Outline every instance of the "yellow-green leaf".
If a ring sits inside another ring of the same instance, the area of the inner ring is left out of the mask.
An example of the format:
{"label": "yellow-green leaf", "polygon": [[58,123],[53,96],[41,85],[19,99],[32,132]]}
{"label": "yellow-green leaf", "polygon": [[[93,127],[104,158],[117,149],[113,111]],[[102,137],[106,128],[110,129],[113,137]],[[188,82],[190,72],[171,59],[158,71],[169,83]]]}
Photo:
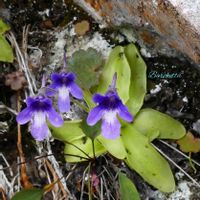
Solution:
{"label": "yellow-green leaf", "polygon": [[129,99],[129,90],[131,75],[130,67],[127,59],[125,55],[124,48],[121,46],[116,46],[112,51],[105,66],[104,66],[102,74],[100,78],[100,82],[97,90],[98,92],[103,94],[104,93],[108,90],[109,85],[111,85],[114,73],[117,72],[117,77],[116,86],[118,93],[120,97],[124,103]]}
{"label": "yellow-green leaf", "polygon": [[55,127],[49,123],[49,127],[51,130],[51,134],[52,132],[53,137],[59,140],[64,142],[65,141],[71,142],[78,139],[83,138],[81,137],[85,136],[85,135],[80,127],[82,120],[74,121],[65,121],[63,126],[61,127]]}
{"label": "yellow-green leaf", "polygon": [[86,103],[89,108],[90,109],[94,107],[95,105],[95,104],[92,100],[92,95],[89,90],[87,90],[83,89],[83,91],[84,99]]}
{"label": "yellow-green leaf", "polygon": [[[129,99],[127,103],[126,104],[128,107],[130,112],[134,115],[138,112],[141,107],[142,107],[144,98],[146,93],[146,65],[144,61],[140,55],[137,49],[134,44],[129,44],[131,45],[126,46],[124,51],[130,67],[131,71],[131,81],[129,89]],[[123,83],[126,84],[126,81]]]}
{"label": "yellow-green leaf", "polygon": [[127,154],[122,140],[121,137],[119,137],[115,139],[107,139],[105,138],[101,135],[99,135],[96,139],[101,143],[110,154],[119,159],[123,159],[125,158]]}
{"label": "yellow-green leaf", "polygon": [[133,123],[134,128],[135,128],[140,132],[145,135],[151,135],[154,131],[154,133],[158,131],[159,131],[158,138],[167,139],[178,139],[182,137],[186,134],[186,131],[183,125],[178,121],[167,115],[155,110],[147,108],[148,109],[143,109],[137,114]]}
{"label": "yellow-green leaf", "polygon": [[10,28],[10,26],[8,24],[4,23],[4,22],[1,18],[0,20],[0,34],[2,34],[9,30]]}
{"label": "yellow-green leaf", "polygon": [[44,191],[43,189],[33,188],[29,188],[31,189],[23,189],[19,192],[18,192],[13,196],[11,200],[41,200],[43,195]]}
{"label": "yellow-green leaf", "polygon": [[154,148],[149,141],[149,139],[134,128],[133,129],[133,125],[128,124],[122,128],[122,139],[127,152],[127,157],[125,160],[129,167],[133,169],[144,178],[144,180],[148,182],[151,185],[163,192],[173,192],[175,188],[175,183],[174,178],[172,172],[168,163]]}
{"label": "yellow-green leaf", "polygon": [[10,45],[7,41],[3,35],[0,35],[0,61],[7,62],[13,62],[13,60],[14,58],[12,49]]}
{"label": "yellow-green leaf", "polygon": [[140,200],[140,197],[136,188],[132,181],[124,174],[120,172],[119,174],[119,178],[120,192],[121,200]]}
{"label": "yellow-green leaf", "polygon": [[145,136],[148,137],[150,142],[154,141],[153,140],[158,138],[160,133],[159,132],[158,130],[151,132],[150,132]]}

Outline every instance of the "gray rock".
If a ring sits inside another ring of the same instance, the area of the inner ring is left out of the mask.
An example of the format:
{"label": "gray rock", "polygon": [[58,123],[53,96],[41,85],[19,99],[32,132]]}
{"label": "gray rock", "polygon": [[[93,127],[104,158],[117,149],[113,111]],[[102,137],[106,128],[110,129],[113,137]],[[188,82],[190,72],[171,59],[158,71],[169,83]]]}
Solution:
{"label": "gray rock", "polygon": [[174,55],[174,49],[186,55],[198,64],[200,64],[200,44],[199,40],[200,34],[200,15],[199,11],[200,5],[200,0],[187,1],[181,0],[167,0],[163,1],[159,0],[148,0],[150,1],[142,0],[109,0],[111,1],[101,0],[96,1],[92,0],[73,0],[80,5],[94,17],[98,22],[105,23],[109,26],[123,26],[128,25],[133,28],[133,35],[138,41],[140,45],[151,49],[151,54],[159,53],[171,56]]}

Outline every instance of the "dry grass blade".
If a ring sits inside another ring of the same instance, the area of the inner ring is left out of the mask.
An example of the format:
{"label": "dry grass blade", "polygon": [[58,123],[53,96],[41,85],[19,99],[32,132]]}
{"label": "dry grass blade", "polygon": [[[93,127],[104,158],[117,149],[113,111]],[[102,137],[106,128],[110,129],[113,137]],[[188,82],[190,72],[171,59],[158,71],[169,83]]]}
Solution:
{"label": "dry grass blade", "polygon": [[48,159],[53,167],[55,171],[55,172],[60,180],[60,184],[62,184],[63,190],[65,190],[67,193],[69,198],[72,198],[71,194],[67,187],[67,185],[65,179],[62,178],[63,176],[62,170],[61,170],[59,165],[55,157],[54,156],[52,151],[50,142],[47,140],[46,144],[47,150],[47,154],[49,154],[47,155],[52,154],[52,156],[48,157]]}
{"label": "dry grass blade", "polygon": [[[23,52],[21,51],[19,46],[13,33],[11,31],[7,36],[8,39],[14,48],[16,53],[16,58],[20,68],[24,73],[27,81],[28,83],[28,88],[31,95],[34,95],[34,91],[38,90],[35,84],[35,80],[29,69],[28,64],[26,58],[27,60],[26,52]],[[26,32],[25,36],[23,33],[23,43],[25,42],[26,44],[24,37],[27,39],[28,32],[28,28],[25,27],[24,29],[26,29],[25,34]]]}
{"label": "dry grass blade", "polygon": [[7,167],[3,168],[4,167],[0,168],[0,170],[9,169],[10,175],[11,176],[13,176],[13,172],[12,169],[9,164],[5,157],[1,152],[0,154],[0,158],[1,156],[4,161],[6,165],[6,166]]}
{"label": "dry grass blade", "polygon": [[103,168],[111,180],[115,180],[115,178],[108,170],[108,168],[107,170],[105,166],[103,166]]}
{"label": "dry grass blade", "polygon": [[100,200],[104,200],[103,193],[103,181],[101,177],[100,179]]}
{"label": "dry grass blade", "polygon": [[[12,178],[12,180],[10,182],[7,176],[8,175],[4,173],[2,169],[4,168],[2,167],[4,166],[0,165],[0,180],[1,186],[3,189],[8,198],[13,196],[14,192],[17,189],[13,186],[16,185],[16,180],[18,176],[19,178],[19,173],[17,173],[13,178],[12,175],[13,177],[13,173],[11,169],[10,170],[10,174]],[[5,163],[5,164],[9,166],[8,162],[7,161],[3,155],[1,154],[0,154],[3,159]],[[20,184],[19,182],[18,186],[18,188]]]}
{"label": "dry grass blade", "polygon": [[[184,157],[190,160],[190,157],[186,155],[182,152],[173,146],[162,140],[158,140],[167,146],[175,151]],[[196,165],[200,167],[200,163],[199,163],[196,161],[192,159],[191,160],[192,162],[196,164]]]}
{"label": "dry grass blade", "polygon": [[0,103],[0,109],[4,109],[12,114],[17,115],[17,112],[11,108],[7,107],[6,105],[1,102]]}
{"label": "dry grass blade", "polygon": [[[44,161],[43,165],[45,170],[48,181],[49,185],[50,184],[52,183],[48,169],[47,164],[46,166],[45,158],[42,160]],[[55,191],[51,190],[52,196],[53,196],[53,200],[55,200],[56,196]]]}
{"label": "dry grass blade", "polygon": [[110,200],[110,192],[108,188],[105,176],[102,174],[102,177],[104,184],[106,192],[106,199],[109,200]]}
{"label": "dry grass blade", "polygon": [[[87,172],[88,174],[89,164],[84,171],[83,174],[82,178],[81,191],[80,200],[83,200],[84,188],[85,181],[86,175]],[[89,178],[89,177],[88,176],[88,178]]]}
{"label": "dry grass blade", "polygon": [[66,191],[64,187],[63,186],[63,185],[60,181],[60,179],[53,168],[49,161],[46,159],[45,161],[47,165],[47,166],[54,178],[54,183],[55,181],[58,182],[59,187],[61,190],[63,194],[63,197],[66,198],[68,197],[66,196],[68,196]]}

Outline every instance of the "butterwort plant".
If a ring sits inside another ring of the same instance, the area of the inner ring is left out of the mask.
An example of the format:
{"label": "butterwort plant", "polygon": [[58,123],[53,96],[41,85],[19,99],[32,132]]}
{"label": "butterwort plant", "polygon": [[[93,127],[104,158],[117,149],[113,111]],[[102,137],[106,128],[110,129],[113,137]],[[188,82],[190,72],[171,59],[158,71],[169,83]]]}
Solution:
{"label": "butterwort plant", "polygon": [[[146,91],[146,66],[138,51],[134,45],[132,44],[125,47],[119,46],[114,48],[105,66],[103,67],[99,85],[90,89],[89,91],[83,90],[76,84],[76,75],[72,72],[62,71],[59,73],[52,73],[51,78],[52,82],[50,86],[52,92],[48,92],[44,95],[40,94],[34,97],[30,97],[26,99],[27,107],[17,116],[17,120],[21,125],[31,121],[31,127],[32,135],[38,140],[42,140],[47,136],[48,128],[46,124],[47,119],[52,125],[48,124],[52,131],[53,136],[65,143],[64,153],[67,162],[80,162],[88,160],[83,158],[87,155],[90,160],[93,157],[97,157],[102,154],[108,152],[115,157],[122,160],[132,169],[142,176],[144,180],[156,188],[164,192],[172,192],[175,188],[175,182],[172,172],[168,163],[157,151],[151,143],[155,138],[168,139],[177,139],[183,137],[186,131],[181,123],[166,115],[152,109],[141,109]],[[63,122],[61,116],[57,113],[53,107],[51,97],[53,93],[58,95],[58,107],[61,112],[67,112],[70,108],[70,95],[78,99],[84,99],[89,111],[88,116],[81,120],[67,121]],[[121,127],[119,118],[125,121]],[[66,57],[64,57],[64,65],[66,65]],[[93,99],[94,103],[90,100]]]}
{"label": "butterwort plant", "polygon": [[121,125],[118,119],[118,116],[124,120],[128,122],[132,122],[133,118],[132,114],[128,111],[128,108],[124,105],[122,101],[118,95],[116,87],[117,73],[115,73],[113,77],[112,83],[109,87],[107,92],[103,95],[96,93],[93,97],[93,101],[98,104],[98,105],[91,110],[88,115],[87,120],[88,125],[92,126],[97,123],[100,119],[102,119],[101,132],[104,137],[108,139],[115,139],[119,137],[120,135],[120,131]]}
{"label": "butterwort plant", "polygon": [[[65,142],[64,154],[66,154],[65,158],[67,162],[80,162],[88,160],[82,158],[88,155],[91,157],[96,157],[107,152],[113,156],[124,161],[129,167],[137,172],[143,179],[156,188],[164,192],[172,192],[175,188],[175,182],[172,172],[168,163],[158,152],[151,143],[155,139],[177,139],[183,137],[186,131],[181,123],[167,115],[151,109],[141,109],[143,104],[144,99],[146,92],[146,65],[135,46],[132,44],[124,47],[120,46],[115,47],[108,58],[100,76],[99,84],[88,91],[83,89],[85,102],[90,110],[87,117],[77,121],[66,121],[62,127],[58,128],[51,126],[52,132],[55,138]],[[125,121],[122,126],[120,118]],[[68,156],[69,155],[76,155],[76,157]],[[115,71],[116,73],[113,78]]]}

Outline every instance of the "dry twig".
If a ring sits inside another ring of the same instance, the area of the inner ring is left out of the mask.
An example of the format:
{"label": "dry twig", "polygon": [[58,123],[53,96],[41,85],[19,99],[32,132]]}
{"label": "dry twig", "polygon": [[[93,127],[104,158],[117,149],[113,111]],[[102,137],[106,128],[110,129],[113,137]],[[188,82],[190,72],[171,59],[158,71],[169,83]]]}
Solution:
{"label": "dry twig", "polygon": [[[47,166],[54,178],[54,181],[57,181],[58,179],[58,183],[59,187],[61,190],[63,194],[63,197],[60,198],[67,198],[68,195],[64,187],[63,186],[63,185],[60,181],[60,179],[53,168],[49,161],[46,159],[45,160],[45,161],[47,165]],[[61,178],[62,180],[62,177]]]}
{"label": "dry twig", "polygon": [[[18,134],[17,143],[18,153],[19,151],[20,162],[24,164],[21,164],[21,169],[20,167],[21,175],[20,173],[21,177],[21,183],[24,188],[30,188],[34,186],[30,183],[30,182],[28,177],[26,168],[25,159],[22,147],[21,134],[21,128],[19,124],[17,124],[17,130]],[[19,113],[20,107],[20,91],[17,91],[17,110]]]}
{"label": "dry twig", "polygon": [[3,200],[7,200],[6,197],[5,193],[3,189],[3,188],[0,187],[0,191],[2,199]]}

